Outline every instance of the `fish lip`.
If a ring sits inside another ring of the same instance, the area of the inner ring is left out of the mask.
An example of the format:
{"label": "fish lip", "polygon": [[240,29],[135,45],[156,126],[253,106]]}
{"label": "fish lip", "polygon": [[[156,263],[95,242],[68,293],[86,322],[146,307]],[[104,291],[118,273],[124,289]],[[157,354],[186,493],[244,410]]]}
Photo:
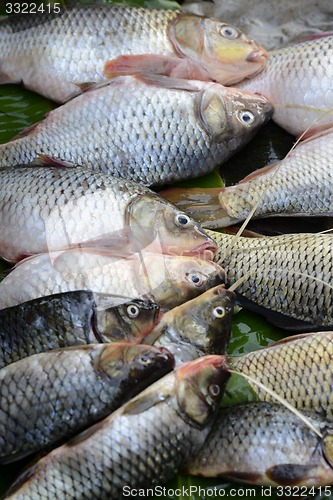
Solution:
{"label": "fish lip", "polygon": [[190,250],[186,255],[192,256],[191,255],[199,256],[202,260],[211,261],[212,261],[218,249],[217,245],[211,242],[205,242]]}
{"label": "fish lip", "polygon": [[268,57],[269,56],[267,51],[263,48],[259,50],[254,50],[247,55],[246,60],[246,61],[251,62],[260,63],[266,61],[267,61]]}

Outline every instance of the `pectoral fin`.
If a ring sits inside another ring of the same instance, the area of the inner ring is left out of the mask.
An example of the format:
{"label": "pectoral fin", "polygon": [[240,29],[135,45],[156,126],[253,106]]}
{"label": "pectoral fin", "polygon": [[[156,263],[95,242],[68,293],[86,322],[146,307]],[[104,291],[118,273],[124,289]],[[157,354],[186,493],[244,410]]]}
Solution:
{"label": "pectoral fin", "polygon": [[280,464],[270,468],[266,471],[266,475],[273,481],[280,485],[285,486],[302,485],[300,484],[306,483],[309,479],[318,477],[318,465],[316,464],[301,465],[297,464]]}

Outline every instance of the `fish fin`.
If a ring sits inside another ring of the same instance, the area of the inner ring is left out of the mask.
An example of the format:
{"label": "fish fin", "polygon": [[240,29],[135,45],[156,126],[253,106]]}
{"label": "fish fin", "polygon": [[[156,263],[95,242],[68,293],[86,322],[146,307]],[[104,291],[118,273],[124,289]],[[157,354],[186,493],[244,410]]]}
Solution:
{"label": "fish fin", "polygon": [[301,483],[308,478],[312,478],[316,474],[317,464],[310,464],[306,465],[296,464],[278,464],[280,465],[273,466],[266,471],[266,475],[272,480],[278,484],[284,486],[291,486],[296,485]]}
{"label": "fish fin", "polygon": [[38,154],[36,158],[37,162],[42,165],[48,166],[52,166],[61,168],[65,167],[66,168],[75,168],[78,166],[74,164],[63,160],[62,160],[43,154]]}
{"label": "fish fin", "polygon": [[0,67],[0,84],[6,84],[15,83],[6,73],[2,72]]}
{"label": "fish fin", "polygon": [[296,340],[305,339],[316,335],[321,332],[308,332],[306,333],[302,333],[289,336],[274,342],[275,343],[270,344],[269,347],[288,343]]}
{"label": "fish fin", "polygon": [[246,183],[271,171],[275,169],[278,164],[280,164],[280,161],[278,161],[256,170],[252,172],[248,175],[238,182],[238,184],[241,184]]}
{"label": "fish fin", "polygon": [[96,82],[92,81],[91,82],[73,83],[82,93],[85,92],[86,92],[96,87]]}
{"label": "fish fin", "polygon": [[41,119],[40,121],[33,124],[25,128],[12,138],[10,142],[12,142],[12,141],[26,137],[32,134],[32,133],[38,126],[42,121]]}
{"label": "fish fin", "polygon": [[144,391],[143,393],[131,400],[126,404],[126,408],[124,412],[127,415],[132,415],[139,414],[151,408],[157,404],[165,400],[169,396],[168,394],[148,392]]}
{"label": "fish fin", "polygon": [[119,76],[130,75],[162,75],[185,80],[210,80],[204,70],[187,59],[183,59],[178,57],[166,56],[154,54],[143,54],[141,55],[126,55],[120,56],[112,60],[107,61],[104,66],[104,76],[109,79]]}
{"label": "fish fin", "polygon": [[333,32],[331,30],[330,32],[326,32],[318,33],[310,35],[302,40],[302,42],[314,40],[324,38],[333,36]]}
{"label": "fish fin", "polygon": [[299,134],[296,138],[296,140],[301,139],[300,145],[307,143],[313,140],[323,136],[328,135],[333,132],[333,122],[327,122],[329,123],[320,124],[310,128],[307,132],[303,134]]}
{"label": "fish fin", "polygon": [[333,324],[326,326],[318,325],[300,320],[266,308],[257,304],[244,296],[239,295],[236,291],[237,298],[239,302],[243,307],[251,310],[261,315],[269,322],[275,326],[285,330],[297,331],[302,332],[308,332],[323,331],[332,330]]}
{"label": "fish fin", "polygon": [[219,475],[219,477],[224,477],[231,480],[236,480],[247,482],[245,483],[256,484],[262,477],[262,475],[258,473],[229,471],[226,471]]}
{"label": "fish fin", "polygon": [[326,433],[323,437],[321,442],[322,450],[323,455],[329,466],[333,468],[333,431],[332,429],[328,429]]}
{"label": "fish fin", "polygon": [[[241,235],[242,237],[255,238],[261,238],[265,236],[256,232],[245,229],[245,230],[242,231]],[[235,226],[233,227],[229,227],[226,229],[225,230],[227,234],[233,235],[237,235],[238,232],[240,228]]]}

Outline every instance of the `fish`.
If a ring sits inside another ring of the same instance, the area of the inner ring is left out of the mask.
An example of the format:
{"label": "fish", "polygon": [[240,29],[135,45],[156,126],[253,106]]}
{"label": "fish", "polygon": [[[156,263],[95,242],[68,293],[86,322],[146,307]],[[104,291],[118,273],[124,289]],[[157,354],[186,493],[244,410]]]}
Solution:
{"label": "fish", "polygon": [[253,78],[246,79],[237,86],[242,89],[260,93],[268,98],[274,107],[273,121],[290,133],[296,136],[302,133],[310,127],[332,122],[333,97],[331,83],[331,77],[333,70],[333,32],[328,32],[319,35],[315,35],[304,41],[270,51],[267,64],[259,74]]}
{"label": "fish", "polygon": [[[216,243],[188,216],[147,188],[127,179],[123,180],[86,169],[52,165],[13,167],[0,169],[0,224],[2,228],[2,236],[0,242],[0,256],[11,262],[16,262],[27,256],[43,252],[62,250],[78,246],[107,247],[130,254],[143,248],[170,254],[195,255],[211,260],[216,250]],[[52,158],[44,160],[53,163]]]}
{"label": "fish", "polygon": [[212,171],[248,142],[259,129],[272,116],[272,106],[264,97],[211,82],[202,82],[150,75],[116,77],[76,97],[48,114],[45,119],[23,131],[11,141],[0,146],[0,167],[7,167],[32,162],[40,155],[123,178],[130,178],[133,182],[155,187],[176,181],[197,177]]}
{"label": "fish", "polygon": [[197,455],[187,463],[184,472],[195,476],[216,477],[226,477],[232,480],[253,484],[271,486],[296,486],[318,487],[333,484],[333,463],[325,458],[332,455],[331,423],[318,415],[308,412],[303,414],[310,422],[324,437],[320,438],[308,425],[290,411],[280,404],[264,402],[254,402],[221,409],[215,423],[202,448]]}
{"label": "fish", "polygon": [[161,319],[155,326],[150,333],[144,336],[142,342],[156,346],[165,346],[174,356],[176,366],[180,364],[208,354],[225,354],[231,331],[233,310],[235,301],[235,293],[226,289],[224,285],[219,285],[208,290],[199,296],[164,313]]}
{"label": "fish", "polygon": [[79,5],[61,10],[60,5],[52,8],[52,12],[30,15],[12,16],[0,22],[0,83],[18,83],[57,102],[62,102],[78,92],[80,88],[124,72],[135,73],[143,70],[150,73],[172,75],[184,78],[215,80],[223,84],[232,84],[262,69],[267,62],[268,52],[234,27],[215,19],[183,13],[178,11],[135,8],[116,5]]}
{"label": "fish", "polygon": [[66,251],[41,254],[20,261],[0,283],[0,309],[9,307],[43,296],[78,290],[89,290],[95,293],[109,295],[108,307],[121,305],[133,299],[141,298],[155,301],[163,308],[171,308],[202,293],[213,286],[223,283],[224,271],[220,266],[213,262],[195,258],[191,256],[184,256],[157,254],[142,251],[126,258],[122,258],[104,249],[79,248]]}
{"label": "fish", "polygon": [[66,490],[66,497],[78,500],[85,498],[114,499],[121,498],[126,489],[152,487],[163,484],[174,475],[203,444],[214,421],[225,385],[230,375],[223,356],[205,356],[182,366],[160,379],[102,421],[75,437],[66,444],[54,450],[29,468],[14,484],[5,498],[37,498],[44,499],[59,498]]}
{"label": "fish", "polygon": [[109,414],[153,382],[172,370],[174,366],[173,356],[166,349],[149,346],[124,343],[94,344],[50,351],[33,355],[11,364],[0,370],[0,430],[0,463],[7,463],[15,461],[40,450],[51,446],[76,434]]}
{"label": "fish", "polygon": [[[293,335],[259,350],[231,358],[228,361],[231,366],[241,374],[248,375],[260,382],[266,387],[285,399],[296,408],[302,411],[313,411],[330,418],[333,414],[332,370],[333,366],[333,331],[328,331],[321,332]],[[251,386],[261,401],[272,401],[273,397],[250,381]]]}
{"label": "fish", "polygon": [[0,311],[0,369],[5,366],[21,359],[38,353],[61,348],[89,344],[125,341],[131,342],[149,333],[160,318],[160,306],[152,301],[135,300],[112,307],[107,307],[110,297],[98,295],[88,291],[74,291],[35,299]]}
{"label": "fish", "polygon": [[299,233],[260,237],[240,237],[211,230],[207,230],[208,234],[214,238],[220,248],[213,260],[225,269],[226,277],[226,284],[233,284],[241,278],[243,281],[238,284],[236,293],[238,299],[242,306],[257,312],[265,317],[270,323],[285,329],[301,332],[332,329],[333,321],[332,271],[333,255],[333,238],[331,234]]}
{"label": "fish", "polygon": [[160,193],[192,217],[204,227],[213,229],[227,227],[245,220],[253,212],[252,218],[262,218],[274,216],[333,217],[333,202],[331,194],[333,190],[331,159],[333,152],[333,126],[327,130],[313,134],[309,132],[304,140],[299,143],[284,159],[254,171],[234,185],[221,188],[170,188]]}

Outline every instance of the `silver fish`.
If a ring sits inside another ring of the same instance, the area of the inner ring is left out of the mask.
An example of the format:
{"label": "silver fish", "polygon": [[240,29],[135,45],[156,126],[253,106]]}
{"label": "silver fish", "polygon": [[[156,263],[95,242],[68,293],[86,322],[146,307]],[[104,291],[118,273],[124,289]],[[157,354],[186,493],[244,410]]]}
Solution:
{"label": "silver fish", "polygon": [[[78,91],[77,85],[104,80],[112,74],[122,72],[137,73],[142,67],[145,72],[169,74],[184,78],[212,79],[224,84],[231,84],[261,70],[267,61],[267,52],[235,28],[217,20],[168,10],[154,10],[113,5],[94,5],[60,9],[60,4],[55,3],[51,14],[46,13],[10,17],[0,22],[0,83],[22,83],[27,87],[56,101],[63,101],[70,95]],[[13,5],[8,3],[7,11]]]}
{"label": "silver fish", "polygon": [[103,418],[146,387],[173,369],[174,363],[172,355],[165,349],[154,348],[149,346],[115,343],[110,345],[96,344],[51,351],[27,357],[0,370],[0,463],[7,463],[18,459],[70,437]]}
{"label": "silver fish", "polygon": [[69,162],[147,185],[159,185],[183,179],[197,177],[211,171],[248,142],[255,133],[272,116],[272,106],[265,98],[248,92],[226,87],[216,83],[184,80],[149,75],[120,77],[80,95],[48,114],[44,120],[24,131],[11,141],[0,146],[0,167],[29,163],[38,155],[47,155],[62,161]]}
{"label": "silver fish", "polygon": [[163,307],[170,308],[198,295],[213,286],[223,282],[224,273],[220,266],[212,262],[185,256],[175,256],[142,252],[134,254],[127,258],[120,258],[106,250],[83,249],[37,255],[22,261],[0,282],[0,308],[8,307],[40,297],[53,294],[77,290],[90,290],[96,293],[109,295],[108,306],[123,304],[133,299],[142,297],[152,299]]}
{"label": "silver fish", "polygon": [[292,134],[297,135],[302,133],[309,127],[333,121],[332,111],[333,107],[332,77],[333,67],[333,36],[331,32],[323,35],[315,35],[306,41],[275,50],[270,51],[268,63],[261,73],[252,79],[246,80],[239,85],[240,88],[259,93],[267,97],[274,106],[273,120],[279,125]]}
{"label": "silver fish", "polygon": [[302,331],[309,331],[317,329],[330,329],[333,324],[333,297],[332,293],[333,279],[333,236],[328,234],[314,234],[306,233],[254,238],[236,236],[207,230],[208,234],[214,238],[220,248],[214,259],[226,270],[227,282],[234,283],[240,278],[244,277],[244,281],[237,286],[237,292],[243,305],[263,314],[267,319],[280,327]]}
{"label": "silver fish", "polygon": [[325,457],[332,456],[332,438],[330,433],[325,434],[332,429],[331,424],[320,416],[308,412],[304,414],[313,426],[324,435],[323,440],[297,416],[280,404],[256,402],[221,409],[214,425],[202,449],[185,467],[186,472],[190,474],[208,477],[226,477],[230,479],[252,484],[275,486],[282,485],[315,487],[320,486],[331,485],[333,481],[333,464]]}
{"label": "silver fish", "polygon": [[210,260],[216,250],[216,245],[192,219],[148,189],[129,180],[122,180],[100,173],[78,168],[47,166],[0,168],[0,224],[2,228],[2,236],[0,242],[0,254],[7,260],[15,262],[28,255],[63,249],[85,244],[112,248],[116,252],[129,253],[144,249],[174,254],[198,254]]}
{"label": "silver fish", "polygon": [[58,499],[64,494],[69,498],[79,500],[84,498],[113,499],[120,499],[124,492],[123,488],[145,488],[163,484],[174,475],[203,444],[216,415],[224,388],[230,374],[224,363],[224,356],[207,356],[183,365],[158,381],[104,420],[71,440],[68,444],[58,448],[35,464],[22,475],[7,494],[6,498],[25,499],[31,498],[46,499]]}

